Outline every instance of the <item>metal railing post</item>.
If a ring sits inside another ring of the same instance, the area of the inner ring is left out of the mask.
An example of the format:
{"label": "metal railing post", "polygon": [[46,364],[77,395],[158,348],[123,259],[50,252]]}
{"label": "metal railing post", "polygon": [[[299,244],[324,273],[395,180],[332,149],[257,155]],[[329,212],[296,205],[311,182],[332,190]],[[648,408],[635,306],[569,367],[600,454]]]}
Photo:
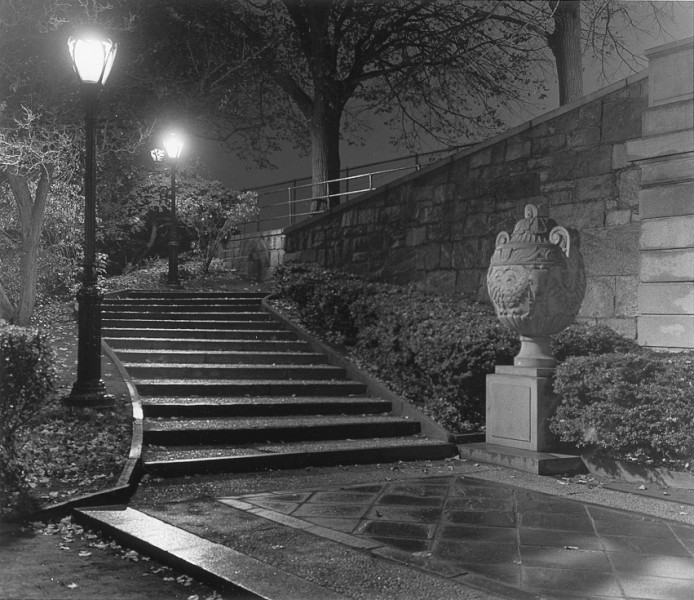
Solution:
{"label": "metal railing post", "polygon": [[292,180],[292,186],[288,188],[288,194],[290,214],[290,225],[294,225],[296,222],[296,180]]}

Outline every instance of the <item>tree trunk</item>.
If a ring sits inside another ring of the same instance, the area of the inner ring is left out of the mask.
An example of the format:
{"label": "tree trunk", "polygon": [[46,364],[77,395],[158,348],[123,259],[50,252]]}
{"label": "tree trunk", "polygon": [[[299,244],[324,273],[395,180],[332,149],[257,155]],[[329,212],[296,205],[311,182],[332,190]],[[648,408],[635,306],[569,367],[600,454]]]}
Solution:
{"label": "tree trunk", "polygon": [[548,44],[555,58],[559,86],[560,106],[576,100],[583,96],[580,7],[580,0],[553,0],[549,3],[554,11],[554,31],[547,36]]}
{"label": "tree trunk", "polygon": [[340,186],[339,182],[324,183],[340,177],[339,133],[341,112],[327,107],[327,101],[314,101],[314,114],[310,124],[310,129],[312,149],[312,195],[314,199],[311,208],[312,212],[323,210],[328,207],[332,208],[340,204],[339,192]]}
{"label": "tree trunk", "polygon": [[17,205],[22,231],[22,237],[20,267],[21,287],[20,295],[13,321],[16,325],[23,326],[29,325],[35,304],[37,293],[38,268],[37,261],[38,251],[47,195],[50,185],[50,170],[44,167],[35,192],[33,200],[25,177],[7,172],[5,173]]}

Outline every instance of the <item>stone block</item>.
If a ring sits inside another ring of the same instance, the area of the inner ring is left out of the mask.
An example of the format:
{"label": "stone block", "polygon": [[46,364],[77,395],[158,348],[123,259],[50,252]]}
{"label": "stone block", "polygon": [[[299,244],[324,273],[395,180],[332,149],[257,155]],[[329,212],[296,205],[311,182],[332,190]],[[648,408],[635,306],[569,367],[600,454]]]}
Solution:
{"label": "stone block", "polygon": [[418,246],[415,250],[415,267],[419,270],[430,271],[438,268],[440,257],[440,247],[437,245],[428,245],[424,246]]}
{"label": "stone block", "polygon": [[690,100],[653,107],[644,112],[643,117],[643,135],[647,137],[659,134],[694,128],[694,100]]}
{"label": "stone block", "polygon": [[616,179],[618,206],[625,208],[638,208],[641,189],[641,170],[637,168],[633,168],[622,171],[615,174]]}
{"label": "stone block", "polygon": [[602,227],[604,225],[605,213],[604,203],[599,201],[597,202],[587,202],[579,204],[575,203],[571,204],[554,206],[550,206],[550,217],[565,226],[572,227],[581,230],[585,229]]}
{"label": "stone block", "polygon": [[638,312],[638,305],[637,300],[639,284],[638,276],[621,276],[615,278],[615,291],[614,314],[617,317],[626,318],[632,318],[637,316]]}
{"label": "stone block", "polygon": [[406,236],[406,245],[410,247],[417,246],[421,245],[425,241],[426,237],[426,227],[422,226],[408,230]]}
{"label": "stone block", "polygon": [[455,271],[447,270],[436,270],[427,273],[423,279],[426,289],[441,292],[449,292],[455,290],[456,275]]}
{"label": "stone block", "polygon": [[642,114],[648,107],[647,98],[621,98],[615,100],[603,102],[602,121],[602,134],[601,139],[602,143],[609,142],[617,142],[637,138],[642,135]]}
{"label": "stone block", "polygon": [[681,283],[641,283],[638,287],[638,311],[643,315],[647,314],[676,315],[694,315],[694,283],[688,282]]}
{"label": "stone block", "polygon": [[647,50],[645,54],[649,60],[649,106],[656,106],[680,100],[691,98],[694,94],[694,45],[690,38],[663,45]]}
{"label": "stone block", "polygon": [[578,117],[580,122],[583,127],[599,126],[601,121],[602,111],[602,101],[599,99],[583,105],[578,109]]}
{"label": "stone block", "polygon": [[676,183],[692,181],[694,170],[694,153],[677,157],[664,157],[661,159],[647,161],[641,165],[642,175],[641,181],[643,186],[648,186],[667,183]]}
{"label": "stone block", "polygon": [[627,157],[626,143],[621,143],[612,145],[612,169],[613,171],[625,168],[631,164],[631,160]]}
{"label": "stone block", "polygon": [[[641,250],[655,249],[694,248],[694,215],[686,215],[666,218],[650,219],[643,222],[641,227],[640,246]],[[694,264],[692,264],[692,270],[694,274]]]}
{"label": "stone block", "polygon": [[471,155],[469,163],[470,168],[478,168],[485,165],[491,164],[492,160],[492,151],[491,147],[486,147]]}
{"label": "stone block", "polygon": [[694,130],[685,130],[661,134],[628,141],[627,144],[627,152],[629,160],[641,160],[659,157],[666,157],[675,154],[680,154],[690,152],[694,152]]}
{"label": "stone block", "polygon": [[601,140],[601,131],[600,127],[595,126],[593,127],[587,127],[571,131],[566,134],[566,144],[568,148],[574,148],[597,145]]}
{"label": "stone block", "polygon": [[613,226],[624,225],[629,224],[632,220],[632,209],[619,209],[617,210],[611,210],[607,211],[605,218],[605,225],[609,227],[609,226]]}
{"label": "stone block", "polygon": [[639,212],[642,219],[687,215],[694,215],[694,182],[685,182],[669,185],[652,187],[641,190],[639,196]]}
{"label": "stone block", "polygon": [[638,274],[639,254],[639,236],[640,228],[638,222],[623,226],[580,231],[581,249],[588,276],[634,276]]}
{"label": "stone block", "polygon": [[513,138],[507,141],[505,159],[507,162],[517,160],[528,156],[531,154],[532,146],[530,141],[515,141]]}
{"label": "stone block", "polygon": [[637,324],[638,330],[638,341],[641,346],[676,349],[694,349],[694,315],[679,315],[675,316],[663,315],[643,315],[638,318]]}
{"label": "stone block", "polygon": [[641,251],[640,256],[641,261],[640,268],[640,280],[645,283],[654,282],[690,282],[694,280],[694,248],[689,249],[671,250],[659,250]]}
{"label": "stone block", "polygon": [[552,165],[548,172],[547,181],[572,180],[576,178],[595,176],[601,174],[606,174],[611,171],[612,159],[612,145],[602,145],[594,147],[590,147],[554,153]]}
{"label": "stone block", "polygon": [[505,158],[506,150],[505,152],[506,144],[505,140],[491,146],[491,160],[492,164],[499,164],[505,162]]}
{"label": "stone block", "polygon": [[576,201],[581,202],[588,200],[592,200],[615,196],[615,176],[611,173],[608,174],[582,178],[575,180],[574,185],[574,197]]}
{"label": "stone block", "polygon": [[615,316],[615,296],[616,290],[614,277],[604,276],[602,277],[588,277],[584,299],[579,312],[578,316],[582,318],[609,318]]}
{"label": "stone block", "polygon": [[637,337],[637,317],[632,317],[630,318],[618,318],[598,319],[596,322],[597,325],[604,325],[614,330],[625,338],[635,340]]}
{"label": "stone block", "polygon": [[562,149],[566,146],[566,135],[562,133],[560,134],[552,135],[534,138],[532,142],[532,151],[533,155],[550,153]]}

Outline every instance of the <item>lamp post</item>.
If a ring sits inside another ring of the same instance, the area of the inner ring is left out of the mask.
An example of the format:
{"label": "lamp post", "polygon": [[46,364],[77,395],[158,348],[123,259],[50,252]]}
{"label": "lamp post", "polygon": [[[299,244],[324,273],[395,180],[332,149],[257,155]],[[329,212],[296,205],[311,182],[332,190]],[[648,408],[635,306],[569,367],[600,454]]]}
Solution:
{"label": "lamp post", "polygon": [[181,288],[182,286],[179,280],[178,265],[179,238],[176,211],[176,171],[177,163],[183,147],[183,140],[177,133],[173,132],[165,136],[163,143],[167,155],[171,164],[171,196],[170,205],[171,221],[169,229],[168,244],[168,275],[166,284],[168,287]]}
{"label": "lamp post", "polygon": [[91,37],[70,37],[68,44],[73,66],[80,79],[82,99],[85,107],[86,133],[85,206],[85,226],[83,280],[77,296],[79,310],[78,319],[78,358],[77,377],[70,395],[63,399],[64,405],[82,407],[96,407],[113,406],[114,396],[107,395],[101,376],[101,306],[103,295],[98,286],[96,268],[95,236],[96,226],[96,143],[95,138],[97,98],[111,70],[116,54],[116,44],[110,40]]}

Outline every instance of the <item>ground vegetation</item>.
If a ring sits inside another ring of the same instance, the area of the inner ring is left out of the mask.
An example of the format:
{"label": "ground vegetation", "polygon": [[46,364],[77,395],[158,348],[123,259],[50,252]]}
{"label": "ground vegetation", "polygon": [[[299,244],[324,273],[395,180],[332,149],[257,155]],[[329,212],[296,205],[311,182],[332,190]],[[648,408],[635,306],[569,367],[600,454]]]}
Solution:
{"label": "ground vegetation", "polygon": [[[501,326],[490,306],[455,296],[426,292],[413,286],[405,287],[364,281],[351,274],[310,264],[293,264],[277,269],[275,282],[278,301],[308,328],[332,343],[340,345],[356,362],[372,372],[451,431],[458,433],[478,431],[484,428],[485,378],[498,365],[511,364],[520,347],[517,335]],[[694,462],[694,353],[664,354],[645,349],[606,326],[576,323],[551,338],[552,348],[559,362],[553,384],[560,403],[550,427],[557,437],[586,451],[596,451],[612,458],[621,458],[687,470]]]}

